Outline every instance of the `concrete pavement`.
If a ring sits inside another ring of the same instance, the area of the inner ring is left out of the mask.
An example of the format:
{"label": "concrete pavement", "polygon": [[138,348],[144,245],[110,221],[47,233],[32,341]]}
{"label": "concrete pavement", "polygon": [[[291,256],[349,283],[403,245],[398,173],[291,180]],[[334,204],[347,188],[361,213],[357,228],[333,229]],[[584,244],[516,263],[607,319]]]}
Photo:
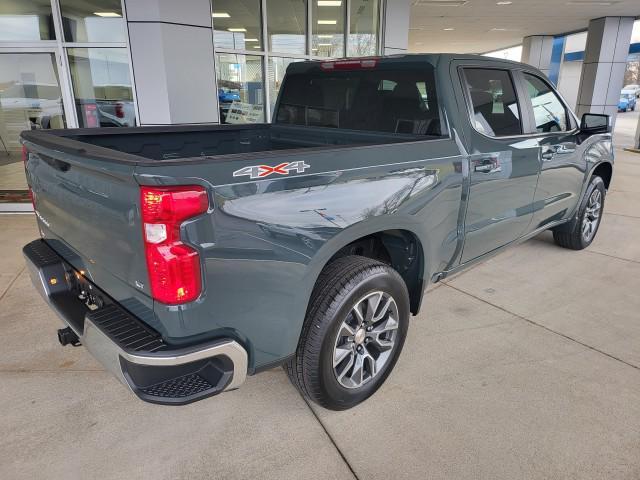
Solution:
{"label": "concrete pavement", "polygon": [[0,330],[3,342],[0,359],[0,479],[132,479],[137,478],[176,479],[302,478],[307,479],[521,478],[640,479],[640,212],[640,156],[619,151],[613,184],[606,200],[604,221],[595,243],[586,251],[573,252],[554,246],[548,232],[429,290],[422,313],[412,321],[406,346],[393,374],[377,394],[361,406],[346,412],[330,412],[305,403],[278,368],[248,379],[242,389],[185,407],[173,408],[145,404],[130,394],[82,349],[60,348],[54,335],[59,322],[31,288],[19,251],[22,245],[37,235],[32,216],[0,216],[0,243],[4,246],[0,282]]}

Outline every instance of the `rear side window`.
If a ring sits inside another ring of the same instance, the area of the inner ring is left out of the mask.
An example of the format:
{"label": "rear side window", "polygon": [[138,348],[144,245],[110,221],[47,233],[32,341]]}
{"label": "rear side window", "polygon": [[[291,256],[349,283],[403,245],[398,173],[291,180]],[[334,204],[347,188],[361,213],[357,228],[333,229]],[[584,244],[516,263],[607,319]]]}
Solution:
{"label": "rear side window", "polygon": [[536,127],[537,132],[555,132],[568,130],[568,116],[566,108],[550,86],[538,77],[524,73],[525,83],[533,109]]}
{"label": "rear side window", "polygon": [[476,130],[489,136],[498,137],[522,134],[521,116],[513,82],[510,74],[507,70],[471,68],[465,68],[464,72],[470,99],[472,103],[473,113],[472,122]]}
{"label": "rear side window", "polygon": [[399,68],[379,67],[371,69],[340,71],[324,71],[319,68],[308,72],[287,74],[275,119],[276,123],[416,135],[442,137],[442,128],[433,68],[425,64],[424,68],[408,70]]}

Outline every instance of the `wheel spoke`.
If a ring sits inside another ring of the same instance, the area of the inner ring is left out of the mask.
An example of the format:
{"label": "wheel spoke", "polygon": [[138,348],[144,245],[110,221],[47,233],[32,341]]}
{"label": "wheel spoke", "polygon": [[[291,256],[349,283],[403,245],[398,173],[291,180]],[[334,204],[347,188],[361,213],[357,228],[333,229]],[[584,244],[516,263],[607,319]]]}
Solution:
{"label": "wheel spoke", "polygon": [[371,295],[367,298],[368,304],[365,319],[365,323],[370,324],[373,320],[376,312],[383,296],[383,292],[377,292]]}
{"label": "wheel spoke", "polygon": [[344,345],[336,348],[334,353],[333,366],[335,367],[339,365],[345,358],[353,353],[353,349],[349,343]]}
{"label": "wheel spoke", "polygon": [[350,371],[354,364],[355,359],[356,355],[352,353],[352,354],[349,358],[347,363],[341,367],[338,366],[340,369],[339,373],[336,367],[334,370],[335,371],[337,375],[338,381],[342,382],[342,381],[348,372]]}
{"label": "wheel spoke", "polygon": [[349,376],[350,379],[354,387],[357,387],[361,385],[363,381],[364,367],[363,361],[364,357],[361,355],[355,355],[355,360],[352,373]]}

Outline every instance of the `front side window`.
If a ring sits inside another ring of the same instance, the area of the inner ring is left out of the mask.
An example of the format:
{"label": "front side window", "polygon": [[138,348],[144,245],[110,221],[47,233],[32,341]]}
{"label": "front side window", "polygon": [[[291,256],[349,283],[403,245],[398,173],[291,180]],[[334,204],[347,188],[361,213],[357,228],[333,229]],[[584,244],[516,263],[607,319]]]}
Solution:
{"label": "front side window", "polygon": [[548,84],[538,77],[524,73],[525,82],[532,105],[535,119],[536,131],[540,133],[547,132],[555,132],[568,130],[568,119],[567,110],[553,90]]}
{"label": "front side window", "polygon": [[441,136],[442,132],[433,69],[428,67],[417,70],[390,68],[359,69],[344,71],[326,71],[319,68],[307,72],[288,74],[284,83],[281,99],[275,118],[276,123],[417,135]]}
{"label": "front side window", "polygon": [[514,85],[509,72],[505,70],[473,68],[464,69],[467,86],[473,109],[473,115],[472,122],[476,130],[487,135],[495,137],[517,135],[522,134],[521,117]]}

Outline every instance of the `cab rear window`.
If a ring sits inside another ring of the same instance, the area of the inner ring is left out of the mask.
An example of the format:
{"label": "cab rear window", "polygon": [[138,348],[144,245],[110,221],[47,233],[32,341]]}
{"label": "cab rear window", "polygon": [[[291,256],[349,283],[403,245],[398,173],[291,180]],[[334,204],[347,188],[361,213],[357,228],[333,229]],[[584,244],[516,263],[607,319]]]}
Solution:
{"label": "cab rear window", "polygon": [[439,137],[443,135],[443,130],[435,83],[433,68],[427,65],[419,70],[384,69],[380,68],[340,71],[324,71],[320,69],[304,73],[288,74],[284,83],[277,113],[274,117],[276,123],[404,134]]}

